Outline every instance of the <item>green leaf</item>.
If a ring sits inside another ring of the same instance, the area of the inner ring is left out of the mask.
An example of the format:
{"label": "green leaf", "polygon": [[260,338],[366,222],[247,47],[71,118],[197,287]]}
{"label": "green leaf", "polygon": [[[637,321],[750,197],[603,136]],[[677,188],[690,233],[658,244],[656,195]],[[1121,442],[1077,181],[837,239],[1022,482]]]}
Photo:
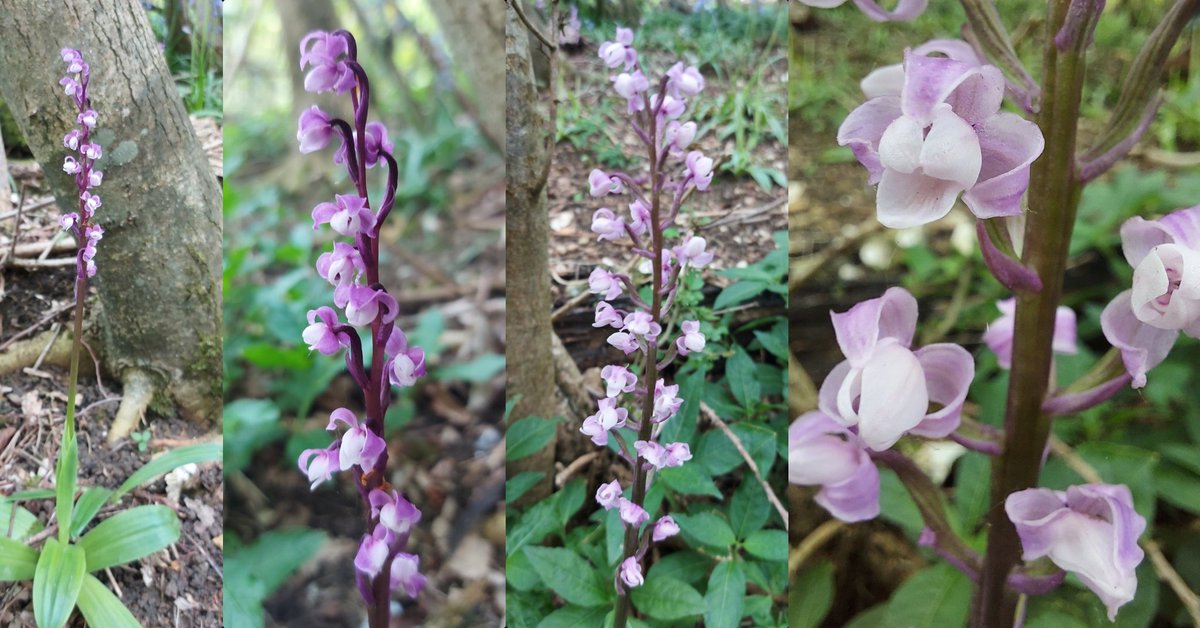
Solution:
{"label": "green leaf", "polygon": [[440,381],[460,381],[476,383],[488,381],[499,373],[505,366],[505,357],[495,353],[485,353],[468,362],[448,365],[434,370],[434,378]]}
{"label": "green leaf", "polygon": [[965,530],[972,532],[986,513],[988,506],[991,461],[989,457],[979,453],[969,452],[959,460],[955,480],[954,502],[959,512]]}
{"label": "green leaf", "polygon": [[284,431],[279,422],[281,412],[278,406],[272,401],[264,399],[239,399],[224,405],[223,417],[225,446],[224,459],[224,473],[229,473],[242,470],[248,465],[255,451],[264,445],[274,441],[283,435]]}
{"label": "green leaf", "polygon": [[557,428],[557,421],[553,419],[545,419],[538,417],[527,417],[516,422],[509,426],[506,435],[506,460],[510,462],[527,457],[543,449],[553,437]]}
{"label": "green leaf", "polygon": [[693,584],[703,579],[706,574],[710,573],[714,560],[697,552],[684,550],[673,552],[656,561],[650,568],[646,579],[657,577],[669,577]]}
{"label": "green leaf", "polygon": [[1186,510],[1200,517],[1200,478],[1176,465],[1168,463],[1160,465],[1155,472],[1155,476],[1159,492],[1162,499],[1176,507]]}
{"label": "green leaf", "polygon": [[889,628],[941,628],[947,626],[960,626],[965,624],[969,608],[972,585],[967,577],[948,565],[942,564],[924,569],[909,577],[896,591],[888,603],[885,626]]}
{"label": "green leaf", "polygon": [[227,545],[225,556],[225,578],[223,583],[224,603],[224,625],[229,628],[260,628],[264,625],[262,602],[282,584],[290,574],[311,557],[325,541],[325,534],[317,530],[292,528],[266,532],[250,546]]}
{"label": "green leaf", "polygon": [[534,569],[542,579],[544,584],[569,603],[585,607],[603,606],[610,603],[609,595],[612,590],[600,578],[595,568],[576,553],[566,548],[533,547],[524,549]]}
{"label": "green leaf", "polygon": [[65,624],[74,608],[84,580],[86,559],[84,549],[78,546],[64,544],[53,538],[48,538],[44,544],[35,570],[32,593],[35,619],[39,628],[59,628]]}
{"label": "green leaf", "polygon": [[755,364],[743,348],[734,345],[734,355],[725,363],[725,376],[734,397],[743,407],[747,407],[760,401],[761,386],[756,376]]}
{"label": "green leaf", "polygon": [[583,504],[586,498],[586,484],[582,478],[574,478],[555,494],[556,510],[560,525],[565,527],[567,523]]}
{"label": "green leaf", "polygon": [[6,538],[21,541],[44,529],[41,523],[31,512],[24,508],[8,501],[0,501],[0,538]]}
{"label": "green leaf", "polygon": [[879,473],[881,482],[880,503],[882,517],[898,525],[906,531],[912,538],[916,538],[924,527],[924,523],[919,511],[913,499],[895,473],[890,470],[880,468]]}
{"label": "green leaf", "polygon": [[31,580],[34,576],[39,554],[36,550],[18,541],[0,536],[0,582],[6,582]]}
{"label": "green leaf", "polygon": [[528,556],[523,552],[517,552],[507,557],[505,564],[506,585],[518,591],[532,591],[541,586],[541,579],[533,568]]}
{"label": "green leaf", "polygon": [[691,586],[677,579],[665,576],[656,578],[647,579],[643,585],[633,589],[631,596],[634,604],[640,611],[653,618],[661,620],[675,620],[697,615],[703,611],[704,599],[698,591]]}
{"label": "green leaf", "polygon": [[71,536],[76,539],[92,520],[103,505],[114,492],[104,487],[90,487],[83,492],[76,502],[75,512],[71,528]]}
{"label": "green leaf", "polygon": [[686,464],[678,467],[670,467],[662,470],[659,477],[676,493],[686,495],[705,495],[720,499],[724,496],[716,486],[710,476],[702,469],[702,465]]}
{"label": "green leaf", "polygon": [[673,516],[685,537],[697,543],[726,551],[737,539],[728,523],[716,514],[709,512],[704,512],[693,515],[681,514]]}
{"label": "green leaf", "polygon": [[788,618],[790,628],[816,628],[827,615],[832,605],[834,589],[833,566],[827,561],[822,561],[800,571],[789,585]]}
{"label": "green leaf", "polygon": [[606,607],[592,607],[566,606],[553,612],[537,624],[537,628],[577,628],[583,626],[593,626],[602,625],[605,615],[611,610]]}
{"label": "green leaf", "polygon": [[521,517],[519,521],[508,530],[505,547],[506,555],[510,555],[518,551],[527,544],[539,542],[549,534],[556,531],[559,527],[556,521],[556,512],[555,503],[552,497],[535,504]]}
{"label": "green leaf", "polygon": [[786,320],[782,320],[767,331],[757,330],[753,332],[761,345],[769,352],[783,363],[787,362],[788,342],[788,330]]}
{"label": "green leaf", "polygon": [[59,541],[66,543],[73,518],[73,510],[77,480],[78,466],[78,458],[77,443],[73,433],[64,436],[56,469],[55,508],[56,517],[59,523]]}
{"label": "green leaf", "polygon": [[115,595],[106,588],[104,584],[93,576],[89,574],[84,576],[83,583],[77,601],[78,608],[85,619],[90,626],[110,628],[141,628],[140,624],[132,614]]}
{"label": "green leaf", "polygon": [[223,460],[223,449],[221,443],[205,443],[180,447],[166,452],[152,459],[132,474],[126,480],[109,499],[113,504],[130,491],[139,486],[145,484],[162,475],[187,464],[198,464],[206,462]]}
{"label": "green leaf", "polygon": [[174,511],[164,505],[144,505],[125,510],[101,522],[79,540],[79,546],[87,552],[87,571],[91,572],[136,560],[165,548],[179,539],[182,525]]}
{"label": "green leaf", "polygon": [[738,281],[730,285],[723,289],[714,302],[713,309],[716,310],[739,304],[757,296],[767,289],[768,284],[764,282],[751,280],[749,281]]}
{"label": "green leaf", "polygon": [[723,561],[717,564],[709,578],[708,585],[704,600],[706,628],[734,628],[738,626],[742,617],[745,599],[746,578],[740,563],[733,561]]}
{"label": "green leaf", "polygon": [[777,529],[769,529],[767,530],[759,530],[753,533],[746,539],[744,546],[747,552],[759,558],[772,561],[782,561],[787,559],[788,545],[787,532]]}
{"label": "green leaf", "polygon": [[539,483],[545,476],[544,472],[525,471],[519,474],[505,482],[505,497],[506,503],[511,503],[516,501],[528,491]]}
{"label": "green leaf", "polygon": [[756,531],[764,526],[770,514],[771,508],[765,493],[752,474],[746,473],[743,477],[742,483],[734,493],[729,503],[728,514],[733,531],[738,539],[744,540]]}

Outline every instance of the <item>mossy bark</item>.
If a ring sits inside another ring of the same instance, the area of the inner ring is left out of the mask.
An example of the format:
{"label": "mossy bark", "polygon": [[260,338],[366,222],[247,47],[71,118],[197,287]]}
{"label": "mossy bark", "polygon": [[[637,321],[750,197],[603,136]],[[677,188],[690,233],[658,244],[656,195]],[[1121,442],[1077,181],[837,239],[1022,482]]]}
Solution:
{"label": "mossy bark", "polygon": [[106,230],[96,258],[99,311],[92,333],[97,339],[105,370],[121,378],[130,369],[149,373],[157,383],[161,402],[170,402],[186,419],[212,423],[220,417],[223,370],[221,356],[221,189],[206,161],[140,3],[135,0],[103,0],[55,2],[36,0],[0,0],[0,88],[62,208],[77,205],[74,181],[62,172],[62,137],[75,124],[72,104],[57,84],[65,69],[58,53],[62,47],[80,48],[92,69],[89,93],[100,120],[96,137],[106,153],[99,165],[105,174],[97,220]]}
{"label": "mossy bark", "polygon": [[[507,159],[506,182],[506,281],[507,391],[510,398],[520,397],[511,415],[510,422],[529,416],[552,417],[557,409],[555,375],[552,352],[551,301],[548,250],[549,234],[545,182],[547,153],[545,112],[539,109],[529,52],[528,33],[513,9],[506,7],[506,147]],[[509,478],[526,471],[543,471],[545,479],[521,499],[534,502],[550,493],[552,484],[555,444],[553,440],[537,454],[508,465]]]}

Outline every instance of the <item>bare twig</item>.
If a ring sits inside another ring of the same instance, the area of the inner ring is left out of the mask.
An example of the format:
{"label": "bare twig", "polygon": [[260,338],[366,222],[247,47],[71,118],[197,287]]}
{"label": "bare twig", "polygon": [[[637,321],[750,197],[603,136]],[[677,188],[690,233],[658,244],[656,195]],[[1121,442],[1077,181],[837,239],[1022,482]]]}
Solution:
{"label": "bare twig", "polygon": [[0,344],[0,351],[5,349],[23,337],[28,335],[60,314],[74,307],[74,300],[54,309],[35,324],[15,334]]}
{"label": "bare twig", "polygon": [[[523,8],[521,0],[505,0],[509,5],[513,7],[518,16],[527,29],[539,39],[542,44],[546,46],[551,54],[557,50],[557,45],[551,42],[551,40],[537,28],[527,16]],[[553,3],[557,6],[557,0]]]}
{"label": "bare twig", "polygon": [[[1165,581],[1180,600],[1189,614],[1194,624],[1200,627],[1200,598],[1190,588],[1166,558],[1156,541],[1152,537],[1138,542],[1150,557],[1153,566],[1160,580]],[[1088,483],[1104,483],[1103,479],[1096,470],[1067,444],[1052,434],[1050,440],[1050,447],[1054,454],[1060,457],[1074,471]]]}
{"label": "bare twig", "polygon": [[701,410],[705,417],[719,428],[730,440],[741,455],[764,490],[769,500],[777,510],[783,522],[786,531],[789,521],[787,510],[782,504],[771,487],[762,476],[756,464],[737,436],[731,431],[729,427],[703,400],[700,405]]}
{"label": "bare twig", "polygon": [[789,551],[788,567],[789,580],[810,557],[842,529],[846,524],[838,519],[831,519],[821,524],[807,536],[794,548]]}
{"label": "bare twig", "polygon": [[555,476],[555,485],[561,487],[580,469],[600,455],[600,451],[593,451],[579,457],[575,460]]}

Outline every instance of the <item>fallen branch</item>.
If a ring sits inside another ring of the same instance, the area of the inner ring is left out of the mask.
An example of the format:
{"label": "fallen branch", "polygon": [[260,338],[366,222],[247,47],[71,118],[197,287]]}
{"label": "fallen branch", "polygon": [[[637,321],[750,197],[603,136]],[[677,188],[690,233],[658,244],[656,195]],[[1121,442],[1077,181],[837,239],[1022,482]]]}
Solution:
{"label": "fallen branch", "polygon": [[700,408],[705,417],[719,428],[730,440],[741,455],[764,490],[769,501],[774,505],[782,520],[786,531],[789,521],[787,510],[782,504],[771,487],[762,476],[757,466],[737,436],[731,431],[729,427],[707,404],[701,401]]}

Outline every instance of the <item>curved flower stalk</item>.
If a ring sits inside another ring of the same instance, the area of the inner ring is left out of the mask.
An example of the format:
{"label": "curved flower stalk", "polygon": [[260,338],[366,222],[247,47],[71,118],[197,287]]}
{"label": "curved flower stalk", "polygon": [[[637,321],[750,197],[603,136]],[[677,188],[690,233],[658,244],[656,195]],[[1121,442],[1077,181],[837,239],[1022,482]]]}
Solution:
{"label": "curved flower stalk", "polygon": [[1119,350],[1134,388],[1140,388],[1146,384],[1146,373],[1165,359],[1181,331],[1194,338],[1200,337],[1200,205],[1176,211],[1154,221],[1134,216],[1120,227],[1124,257],[1135,270],[1131,289],[1123,291],[1108,304],[1101,315],[1102,330],[1110,343]]}
{"label": "curved flower stalk", "polygon": [[[886,21],[910,21],[915,19],[927,8],[928,0],[898,0],[894,9],[890,11],[883,9],[875,0],[854,0],[855,5],[872,20],[881,22]],[[833,8],[843,5],[847,0],[800,0],[801,3],[818,8]]]}
{"label": "curved flower stalk", "polygon": [[[392,397],[391,387],[411,387],[425,372],[424,350],[408,344],[404,331],[396,324],[398,302],[379,281],[379,231],[395,200],[398,170],[385,125],[368,121],[369,79],[357,60],[355,39],[348,31],[309,33],[300,43],[302,69],[309,68],[304,82],[306,91],[349,94],[354,114],[350,122],[332,116],[315,105],[300,116],[297,137],[302,154],[324,149],[336,136],[341,142],[333,161],[346,166],[355,193],[336,195],[334,201],[319,203],[312,211],[314,230],[325,224],[349,242],[337,242],[315,262],[318,273],[333,286],[333,303],[346,321],[342,322],[336,309],[326,306],[310,311],[302,338],[311,350],[330,356],[345,350],[346,365],[365,398],[366,416],[361,418],[345,407],[332,412],[327,428],[335,437],[329,448],[304,450],[297,461],[314,488],[340,471],[351,471],[369,521],[354,562],[358,589],[368,606],[371,627],[388,626],[390,594],[398,589],[415,599],[427,580],[418,572],[419,556],[402,552],[421,512],[388,483],[388,450],[384,435],[384,417]],[[367,171],[382,162],[388,166],[387,187],[378,211],[372,210],[366,182]],[[366,364],[360,329],[369,338],[371,353]]]}
{"label": "curved flower stalk", "polygon": [[904,64],[877,70],[862,81],[868,101],[851,112],[838,130],[838,144],[849,146],[869,174],[869,183],[878,184],[877,217],[885,227],[902,228],[928,224],[946,215],[960,195],[973,213],[980,219],[1020,215],[1022,198],[1028,188],[1031,164],[1041,153],[1045,144],[1038,126],[1014,114],[1000,111],[1006,84],[1000,69],[983,63],[967,43],[954,40],[935,40],[905,53]]}
{"label": "curved flower stalk", "polygon": [[[666,514],[651,525],[642,502],[656,471],[685,464],[692,456],[687,442],[659,443],[664,424],[675,416],[684,402],[678,395],[679,385],[669,385],[659,374],[674,358],[704,351],[706,341],[697,321],[681,321],[679,335],[672,340],[666,337],[670,326],[670,311],[680,276],[689,268],[702,268],[713,260],[702,237],[685,237],[673,248],[666,244],[663,231],[673,223],[685,196],[690,190],[706,191],[713,178],[713,159],[689,148],[696,135],[696,122],[682,120],[689,100],[701,93],[705,82],[698,70],[679,61],[656,82],[650,83],[633,45],[634,32],[618,27],[615,40],[602,43],[598,53],[605,65],[617,72],[610,78],[615,92],[625,100],[632,127],[646,147],[650,172],[640,175],[592,170],[588,183],[592,197],[625,196],[627,211],[602,208],[595,211],[591,228],[601,241],[630,242],[632,253],[642,258],[647,268],[650,304],[642,299],[633,278],[597,266],[589,278],[589,290],[604,299],[596,305],[594,327],[612,329],[607,342],[643,366],[638,374],[635,365],[613,364],[601,370],[607,389],[595,415],[588,416],[579,430],[599,446],[608,446],[610,433],[625,426],[638,432],[631,448],[618,434],[614,440],[622,456],[634,467],[634,483],[627,499],[616,479],[600,487],[595,498],[604,509],[617,508],[626,527],[625,556],[614,579],[619,594],[615,625],[623,626],[629,613],[628,591],[644,582],[641,562],[651,545],[679,532],[672,518]],[[630,394],[641,407],[640,417],[631,416],[620,400]],[[626,310],[611,303],[623,295],[632,304]]]}
{"label": "curved flower stalk", "polygon": [[1062,569],[1076,573],[1080,580],[1104,602],[1110,622],[1115,620],[1118,608],[1134,598],[1137,586],[1136,568],[1145,556],[1137,540],[1146,527],[1146,520],[1133,510],[1131,491],[1123,485],[1088,484],[1069,487],[1065,492],[1046,489],[1029,489],[1009,495],[1005,502],[1006,513],[1015,526],[1023,548],[1023,558],[1028,561],[1046,556]]}

